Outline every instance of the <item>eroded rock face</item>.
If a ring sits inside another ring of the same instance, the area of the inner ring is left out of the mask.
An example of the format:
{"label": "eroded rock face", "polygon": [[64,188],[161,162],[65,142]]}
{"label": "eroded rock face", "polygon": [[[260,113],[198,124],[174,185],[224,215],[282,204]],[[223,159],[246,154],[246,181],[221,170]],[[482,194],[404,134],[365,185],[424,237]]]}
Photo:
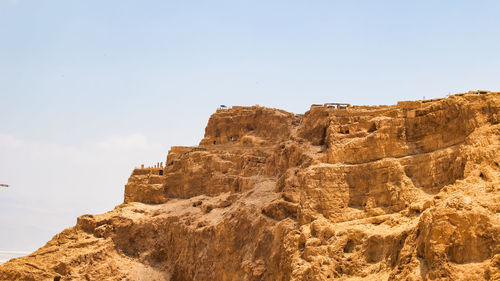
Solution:
{"label": "eroded rock face", "polygon": [[163,166],[135,169],[126,184],[124,204],[105,214],[80,216],[76,226],[58,234],[42,248],[27,257],[13,259],[0,267],[0,280],[500,280],[500,93],[469,93],[438,100],[401,102],[394,106],[355,106],[340,110],[314,105],[304,116],[257,106],[218,110],[210,119],[203,139],[198,147],[172,147]]}

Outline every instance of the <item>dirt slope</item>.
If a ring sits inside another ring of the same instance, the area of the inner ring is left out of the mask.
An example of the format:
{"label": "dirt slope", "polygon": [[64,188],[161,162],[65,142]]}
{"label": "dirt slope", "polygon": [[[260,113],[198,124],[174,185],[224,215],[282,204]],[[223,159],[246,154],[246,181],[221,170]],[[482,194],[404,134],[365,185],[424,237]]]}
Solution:
{"label": "dirt slope", "polygon": [[165,162],[154,167],[134,169],[125,190],[125,202],[106,214],[79,216],[76,226],[65,230],[31,255],[14,259],[0,266],[0,280],[474,280],[500,280],[500,93],[469,92],[438,100],[401,102],[393,106],[352,106],[344,110],[314,105],[304,116],[257,106],[219,110],[209,119],[204,138],[198,147],[172,147]]}

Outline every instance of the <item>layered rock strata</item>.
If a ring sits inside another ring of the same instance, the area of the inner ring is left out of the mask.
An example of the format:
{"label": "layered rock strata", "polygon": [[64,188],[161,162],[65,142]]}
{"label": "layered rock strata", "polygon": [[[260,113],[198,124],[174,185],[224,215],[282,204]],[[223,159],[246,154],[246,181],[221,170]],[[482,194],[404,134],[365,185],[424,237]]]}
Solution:
{"label": "layered rock strata", "polygon": [[304,116],[257,106],[218,110],[209,120],[203,139],[197,147],[172,147],[163,166],[135,169],[125,186],[125,202],[106,214],[79,216],[76,226],[63,231],[37,251],[28,256],[11,260],[0,267],[0,280],[500,280],[500,93],[471,92],[436,100],[402,102],[392,106],[352,106],[342,109],[314,105]]}

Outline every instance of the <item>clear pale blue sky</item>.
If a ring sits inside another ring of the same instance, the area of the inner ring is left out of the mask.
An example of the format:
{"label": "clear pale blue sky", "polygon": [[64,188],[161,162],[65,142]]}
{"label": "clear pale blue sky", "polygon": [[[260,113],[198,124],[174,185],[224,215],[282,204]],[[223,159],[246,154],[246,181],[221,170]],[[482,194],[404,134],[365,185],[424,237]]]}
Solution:
{"label": "clear pale blue sky", "polygon": [[12,186],[0,191],[0,250],[33,250],[65,227],[74,225],[76,216],[85,213],[105,212],[122,201],[123,187],[132,168],[141,164],[162,161],[171,145],[195,145],[202,137],[205,124],[217,105],[260,105],[281,108],[298,113],[304,113],[312,103],[345,102],[356,104],[393,104],[400,100],[440,97],[450,93],[479,89],[499,90],[500,72],[500,1],[180,1],[0,0],[0,183],[8,183]]}

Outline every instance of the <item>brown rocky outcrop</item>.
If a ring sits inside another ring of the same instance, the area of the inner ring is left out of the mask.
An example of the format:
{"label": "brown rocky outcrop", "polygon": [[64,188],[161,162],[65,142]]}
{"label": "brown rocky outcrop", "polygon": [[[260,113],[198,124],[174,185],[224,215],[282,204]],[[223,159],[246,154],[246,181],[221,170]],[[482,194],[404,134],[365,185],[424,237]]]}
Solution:
{"label": "brown rocky outcrop", "polygon": [[125,202],[106,214],[79,216],[76,226],[63,231],[37,251],[28,256],[11,260],[0,267],[0,280],[500,280],[500,93],[471,92],[442,99],[406,102],[391,106],[351,106],[344,109],[313,105],[303,116],[259,106],[221,109],[211,116],[200,145],[195,147],[172,147],[164,164],[134,170],[125,186]]}

